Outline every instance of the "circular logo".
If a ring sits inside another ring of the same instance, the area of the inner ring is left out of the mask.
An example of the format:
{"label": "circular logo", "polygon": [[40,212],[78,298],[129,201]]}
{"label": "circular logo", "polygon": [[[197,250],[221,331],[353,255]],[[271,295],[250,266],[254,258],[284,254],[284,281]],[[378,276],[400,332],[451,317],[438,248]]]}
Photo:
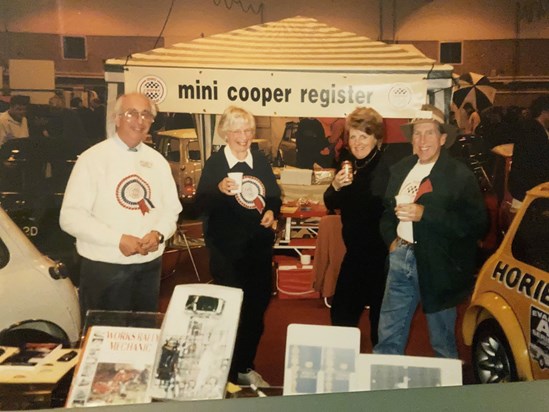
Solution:
{"label": "circular logo", "polygon": [[150,75],[143,78],[138,82],[137,91],[144,94],[157,104],[160,104],[164,100],[166,96],[167,90],[165,83],[159,77]]}
{"label": "circular logo", "polygon": [[260,209],[264,208],[265,204],[264,198],[266,193],[265,187],[261,181],[257,178],[253,176],[249,176],[245,175],[242,180],[241,193],[238,193],[235,197],[238,203],[242,206],[248,209]]}
{"label": "circular logo", "polygon": [[119,204],[125,208],[133,210],[143,210],[143,204],[149,207],[153,206],[150,204],[151,190],[147,182],[137,175],[131,175],[126,177],[117,185],[116,192],[116,196]]}
{"label": "circular logo", "polygon": [[411,88],[407,85],[403,83],[396,83],[390,88],[388,97],[390,104],[397,108],[403,108],[407,106],[411,102],[412,98],[412,92]]}

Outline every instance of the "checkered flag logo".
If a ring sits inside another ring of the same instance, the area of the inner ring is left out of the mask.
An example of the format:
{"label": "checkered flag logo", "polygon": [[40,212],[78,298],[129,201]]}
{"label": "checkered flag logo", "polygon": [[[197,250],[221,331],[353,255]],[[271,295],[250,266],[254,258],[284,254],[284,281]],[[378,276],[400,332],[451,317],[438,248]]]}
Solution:
{"label": "checkered flag logo", "polygon": [[139,81],[138,86],[138,91],[144,94],[157,104],[161,103],[165,99],[167,90],[164,82],[159,78],[155,76],[147,76]]}
{"label": "checkered flag logo", "polygon": [[398,83],[393,85],[389,91],[388,97],[389,101],[394,107],[399,108],[403,108],[407,106],[411,102],[412,98],[412,91],[409,86],[403,83]]}

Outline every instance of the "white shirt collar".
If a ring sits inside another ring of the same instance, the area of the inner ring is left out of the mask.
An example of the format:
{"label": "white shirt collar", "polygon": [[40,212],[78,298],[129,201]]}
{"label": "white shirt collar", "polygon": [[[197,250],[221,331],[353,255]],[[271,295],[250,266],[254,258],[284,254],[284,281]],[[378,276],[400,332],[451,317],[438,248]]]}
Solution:
{"label": "white shirt collar", "polygon": [[[242,162],[241,160],[237,159],[232,153],[228,145],[225,145],[224,152],[226,158],[228,163],[229,167],[230,168],[234,167],[237,163]],[[251,151],[248,149],[246,158],[242,161],[250,165],[248,166],[253,169],[253,158],[251,154]]]}
{"label": "white shirt collar", "polygon": [[113,137],[112,137],[116,143],[120,147],[124,150],[126,151],[137,152],[141,150],[142,142],[140,143],[134,148],[136,150],[133,150],[127,146],[127,144],[123,142],[123,141],[119,136],[117,133],[114,133]]}

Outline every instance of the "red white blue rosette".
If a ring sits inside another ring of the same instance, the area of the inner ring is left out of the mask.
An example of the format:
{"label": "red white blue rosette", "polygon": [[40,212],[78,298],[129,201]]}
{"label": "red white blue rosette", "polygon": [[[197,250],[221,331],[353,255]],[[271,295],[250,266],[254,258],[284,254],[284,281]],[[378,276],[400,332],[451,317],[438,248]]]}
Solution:
{"label": "red white blue rosette", "polygon": [[126,209],[135,210],[140,210],[143,215],[149,212],[154,206],[150,199],[151,197],[151,189],[148,183],[138,175],[134,174],[122,179],[116,187],[116,197],[119,204]]}
{"label": "red white blue rosette", "polygon": [[242,181],[241,192],[235,195],[237,202],[243,207],[250,209],[257,209],[260,214],[262,213],[265,207],[265,202],[266,190],[264,184],[257,178],[253,176],[244,175]]}

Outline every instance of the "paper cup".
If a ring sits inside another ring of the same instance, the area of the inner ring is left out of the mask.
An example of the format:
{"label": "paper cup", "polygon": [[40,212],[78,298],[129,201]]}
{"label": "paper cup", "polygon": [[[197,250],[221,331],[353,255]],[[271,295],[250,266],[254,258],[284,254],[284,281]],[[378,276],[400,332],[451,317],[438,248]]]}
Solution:
{"label": "paper cup", "polygon": [[300,257],[300,261],[302,265],[307,265],[311,264],[311,255],[306,254],[302,254]]}
{"label": "paper cup", "polygon": [[235,189],[231,189],[231,193],[236,194],[241,193],[241,188],[242,184],[243,174],[242,172],[231,172],[227,174],[229,178],[235,181],[235,183],[239,186]]}
{"label": "paper cup", "polygon": [[405,194],[403,195],[399,195],[395,196],[396,203],[397,205],[402,204],[408,204],[413,203],[414,198],[410,195]]}

